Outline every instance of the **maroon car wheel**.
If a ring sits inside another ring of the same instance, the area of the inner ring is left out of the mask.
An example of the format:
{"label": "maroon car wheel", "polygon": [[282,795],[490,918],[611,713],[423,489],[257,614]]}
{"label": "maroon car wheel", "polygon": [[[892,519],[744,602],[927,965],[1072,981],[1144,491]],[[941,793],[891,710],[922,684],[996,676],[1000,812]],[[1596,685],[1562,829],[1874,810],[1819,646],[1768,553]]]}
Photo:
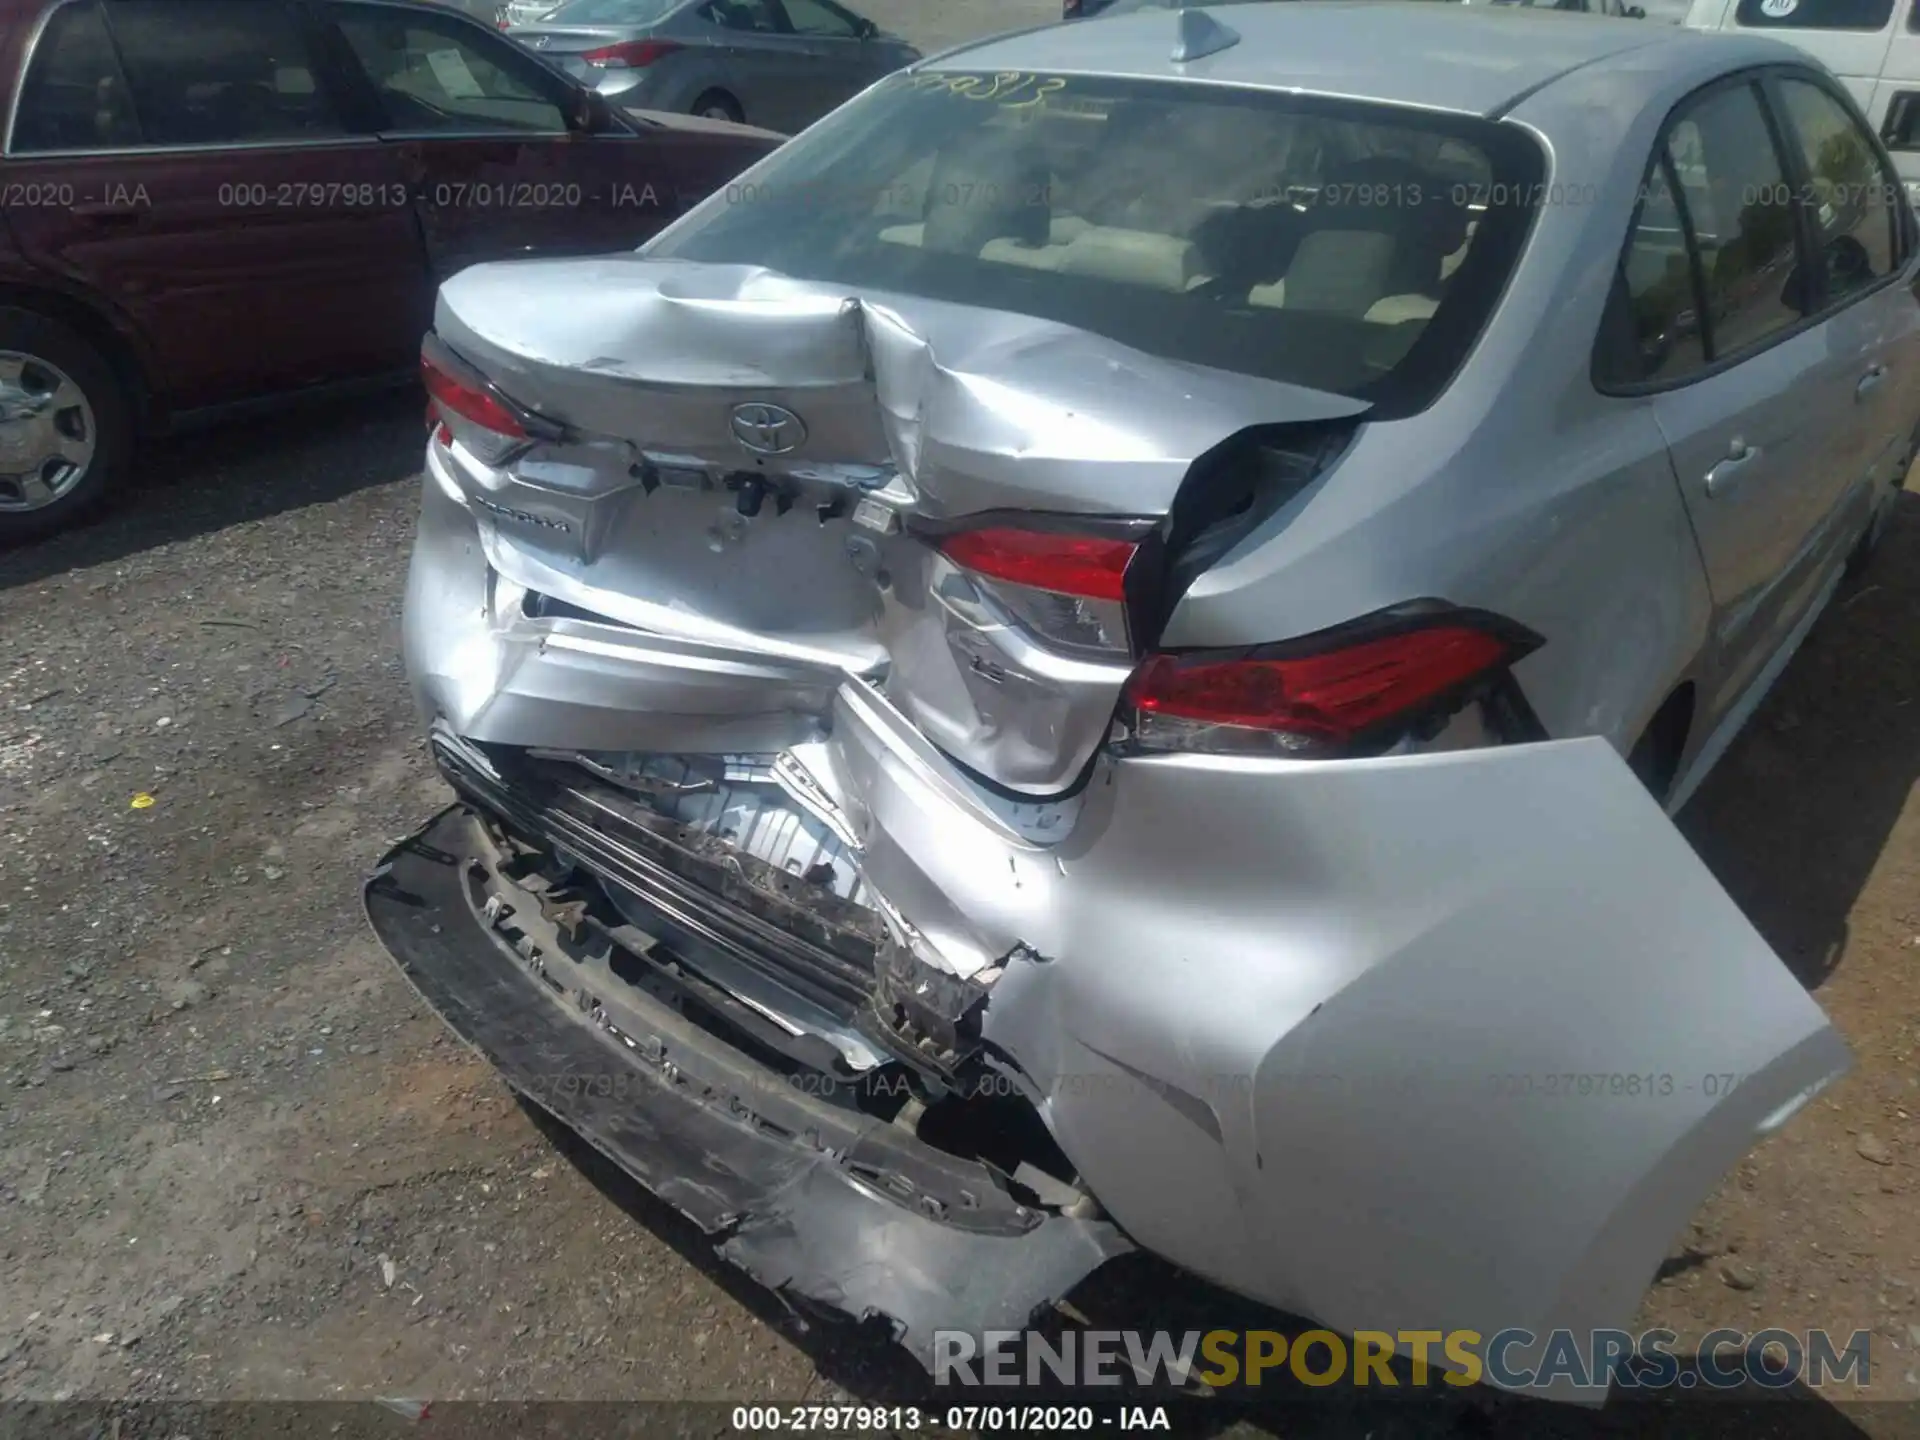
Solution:
{"label": "maroon car wheel", "polygon": [[121,382],[97,348],[69,327],[33,311],[0,307],[0,544],[32,539],[72,524],[104,500],[119,478],[130,447],[129,409]]}

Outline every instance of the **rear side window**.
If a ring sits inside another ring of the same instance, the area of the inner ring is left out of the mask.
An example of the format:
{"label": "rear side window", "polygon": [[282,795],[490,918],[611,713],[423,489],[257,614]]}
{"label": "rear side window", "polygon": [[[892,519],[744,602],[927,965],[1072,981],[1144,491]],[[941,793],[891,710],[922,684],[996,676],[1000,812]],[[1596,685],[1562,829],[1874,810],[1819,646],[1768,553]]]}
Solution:
{"label": "rear side window", "polygon": [[1757,344],[1803,318],[1785,291],[1798,257],[1797,221],[1790,187],[1755,87],[1744,85],[1711,92],[1669,130],[1668,147],[1691,226],[1705,292],[1710,355],[1714,360]]}
{"label": "rear side window", "polygon": [[559,133],[566,131],[565,115],[557,95],[561,82],[514,43],[453,16],[438,17],[411,10],[378,6],[336,5],[328,10],[381,99],[391,130],[414,133],[506,132]]}
{"label": "rear side window", "polygon": [[1447,383],[1491,313],[1531,224],[1542,153],[1518,128],[1404,108],[1216,86],[1116,78],[935,72],[897,75],[775,152],[747,187],[714,197],[648,249],[661,257],[767,266],[792,277],[885,289],[1056,321],[1166,357],[1277,379],[1370,401],[1380,417],[1423,409]]}
{"label": "rear side window", "polygon": [[711,0],[702,13],[715,24],[727,29],[745,32],[775,34],[786,33],[784,18],[768,0]]}
{"label": "rear side window", "polygon": [[1887,25],[1893,13],[1893,0],[1740,0],[1735,14],[1739,25],[1752,28],[1878,31]]}
{"label": "rear side window", "polygon": [[106,13],[149,145],[211,145],[323,138],[346,132],[317,79],[302,29],[289,8],[273,0],[197,0],[184,6],[177,0],[114,0]]}
{"label": "rear side window", "polygon": [[1676,378],[1705,366],[1705,341],[1686,231],[1676,199],[1670,167],[1662,156],[1650,172],[1617,283],[1619,290],[1614,300],[1627,333],[1612,338],[1617,351],[1607,367],[1612,381],[1630,383]]}
{"label": "rear side window", "polygon": [[859,24],[852,15],[825,0],[780,0],[792,29],[796,34],[824,38],[858,38]]}
{"label": "rear side window", "polygon": [[1740,84],[1710,90],[1678,110],[1650,164],[1643,199],[1623,260],[1613,304],[1629,313],[1609,317],[1610,343],[1602,346],[1601,383],[1628,384],[1674,379],[1765,341],[1804,318],[1793,283],[1800,255],[1795,198],[1755,86]]}
{"label": "rear side window", "polygon": [[1871,138],[1850,112],[1827,89],[1806,80],[1783,79],[1777,88],[1808,178],[1807,201],[1816,223],[1829,301],[1838,300],[1889,277],[1899,267],[1900,251],[1896,206],[1905,202],[1903,193],[1882,164]]}
{"label": "rear side window", "polygon": [[126,80],[97,2],[65,5],[53,13],[39,42],[23,84],[11,144],[13,153],[106,150],[138,146],[142,139]]}

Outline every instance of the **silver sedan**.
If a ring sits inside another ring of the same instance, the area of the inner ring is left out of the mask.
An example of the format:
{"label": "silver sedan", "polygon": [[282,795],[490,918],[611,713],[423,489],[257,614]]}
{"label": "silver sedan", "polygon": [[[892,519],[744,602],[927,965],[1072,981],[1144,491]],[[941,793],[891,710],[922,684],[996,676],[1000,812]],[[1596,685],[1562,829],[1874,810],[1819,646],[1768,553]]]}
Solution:
{"label": "silver sedan", "polygon": [[796,132],[880,78],[920,58],[915,48],[832,0],[569,0],[530,25],[514,25],[508,33],[621,105],[742,121],[778,131]]}
{"label": "silver sedan", "polygon": [[443,286],[424,362],[437,406],[404,625],[407,664],[439,763],[461,796],[369,885],[373,924],[428,1000],[506,1074],[715,1236],[724,1253],[782,1292],[889,1320],[930,1363],[937,1332],[1014,1328],[1112,1254],[1139,1246],[1257,1299],[1410,1349],[1429,1330],[1513,1339],[1498,1373],[1449,1345],[1444,1365],[1556,1398],[1599,1399],[1609,1372],[1528,1369],[1548,1335],[1624,1329],[1667,1248],[1723,1173],[1848,1066],[1840,1036],[1671,825],[1891,514],[1920,422],[1920,240],[1883,147],[1834,78],[1786,44],[1563,16],[1386,1],[1139,13],[988,40],[897,75],[790,142],[631,256],[472,267]]}

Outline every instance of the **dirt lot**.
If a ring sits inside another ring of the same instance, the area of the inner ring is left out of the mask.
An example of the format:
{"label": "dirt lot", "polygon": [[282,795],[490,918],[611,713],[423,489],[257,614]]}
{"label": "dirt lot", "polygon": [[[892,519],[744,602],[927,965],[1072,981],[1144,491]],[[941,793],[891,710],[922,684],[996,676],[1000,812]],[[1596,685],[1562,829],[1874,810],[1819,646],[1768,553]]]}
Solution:
{"label": "dirt lot", "polygon": [[[398,615],[421,441],[418,398],[405,396],[208,436],[152,456],[130,501],[97,527],[0,559],[0,1397],[882,1398],[922,1395],[914,1368],[868,1335],[828,1328],[801,1334],[777,1303],[708,1260],[697,1234],[594,1161],[555,1145],[417,1004],[364,928],[357,885],[381,849],[445,801],[417,738],[398,662]],[[1712,1327],[1873,1330],[1873,1395],[1920,1399],[1920,703],[1920,495],[1910,496],[1874,569],[1825,618],[1756,723],[1685,817],[1685,829],[1725,884],[1826,1006],[1855,1048],[1858,1070],[1746,1163],[1705,1209],[1646,1301],[1642,1318],[1694,1341]],[[1099,1275],[1073,1301],[1094,1322],[1176,1328],[1287,1323],[1146,1261]],[[1586,1422],[1456,1396],[1434,1410],[1366,1411],[1322,1395],[1310,1410],[1255,1413],[1245,1424],[1290,1435],[1451,1433],[1488,1424],[1579,1433]],[[1781,1433],[1912,1433],[1920,1408],[1797,1412]],[[978,2],[916,27],[927,44],[980,25]],[[1640,1422],[1607,1416],[1597,1427],[1630,1434]]]}

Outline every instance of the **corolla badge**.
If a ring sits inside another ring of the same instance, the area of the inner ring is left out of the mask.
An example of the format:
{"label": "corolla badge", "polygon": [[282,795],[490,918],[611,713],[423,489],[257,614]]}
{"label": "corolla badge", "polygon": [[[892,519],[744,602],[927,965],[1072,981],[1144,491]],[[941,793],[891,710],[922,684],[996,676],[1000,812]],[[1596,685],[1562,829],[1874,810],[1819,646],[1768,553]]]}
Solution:
{"label": "corolla badge", "polygon": [[749,402],[733,406],[730,418],[730,428],[735,439],[747,450],[762,455],[782,455],[797,449],[806,440],[807,430],[799,416],[782,406],[759,402]]}
{"label": "corolla badge", "polygon": [[498,517],[537,527],[571,533],[572,527],[567,521],[542,516],[531,512],[510,507],[473,495],[472,503]]}

